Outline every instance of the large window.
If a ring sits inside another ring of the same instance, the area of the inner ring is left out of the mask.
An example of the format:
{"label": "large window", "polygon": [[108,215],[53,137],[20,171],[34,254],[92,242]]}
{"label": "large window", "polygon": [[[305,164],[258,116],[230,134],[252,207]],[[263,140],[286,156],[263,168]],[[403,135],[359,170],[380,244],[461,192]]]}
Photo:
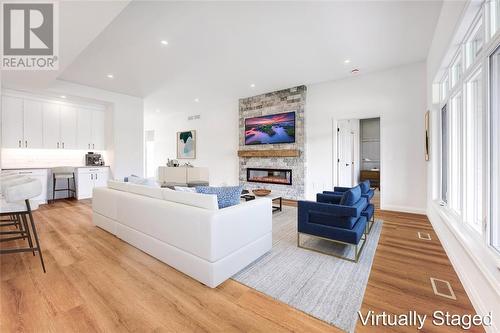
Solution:
{"label": "large window", "polygon": [[491,125],[490,129],[491,137],[491,158],[492,162],[491,171],[491,201],[490,205],[491,209],[491,245],[498,251],[500,251],[500,46],[490,58],[491,81],[490,88],[490,92],[491,107],[490,111],[491,117]]}
{"label": "large window", "polygon": [[462,96],[460,92],[451,99],[450,126],[450,176],[449,180],[450,206],[453,211],[457,216],[461,216],[462,208],[462,196],[463,192],[462,187],[462,152],[463,142],[462,129],[463,119]]}
{"label": "large window", "polygon": [[500,252],[500,45],[500,0],[486,0],[483,4],[464,35],[463,39],[443,74],[440,83],[441,122],[440,131],[441,147],[439,196],[437,199],[443,206],[452,223],[464,234],[468,235],[476,242],[486,244]]}
{"label": "large window", "polygon": [[483,150],[485,146],[483,140],[484,131],[483,126],[484,121],[482,104],[483,100],[482,88],[483,86],[481,69],[479,69],[471,75],[470,79],[465,84],[466,101],[465,124],[464,132],[466,139],[464,142],[464,161],[465,171],[463,179],[464,181],[464,196],[465,222],[481,233],[484,219],[483,194]]}
{"label": "large window", "polygon": [[444,105],[441,110],[441,154],[442,158],[441,163],[441,201],[446,204],[448,201],[448,161],[449,153],[448,126],[448,120],[447,105]]}

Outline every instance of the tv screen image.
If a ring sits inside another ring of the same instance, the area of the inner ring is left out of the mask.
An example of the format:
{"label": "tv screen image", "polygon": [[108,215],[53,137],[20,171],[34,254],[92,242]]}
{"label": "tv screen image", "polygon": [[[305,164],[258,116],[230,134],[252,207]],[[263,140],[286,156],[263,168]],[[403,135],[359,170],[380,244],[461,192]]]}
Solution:
{"label": "tv screen image", "polygon": [[295,143],[295,112],[289,112],[245,119],[245,145],[269,144],[290,143]]}

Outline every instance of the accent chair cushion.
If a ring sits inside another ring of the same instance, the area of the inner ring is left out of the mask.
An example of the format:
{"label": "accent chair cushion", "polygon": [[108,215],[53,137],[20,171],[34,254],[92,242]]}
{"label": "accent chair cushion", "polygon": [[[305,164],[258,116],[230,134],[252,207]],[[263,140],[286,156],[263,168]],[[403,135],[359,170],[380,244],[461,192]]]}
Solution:
{"label": "accent chair cushion", "polygon": [[361,196],[361,189],[359,185],[357,186],[352,188],[344,193],[340,202],[340,205],[349,206],[351,206],[358,202]]}
{"label": "accent chair cushion", "polygon": [[220,187],[200,186],[196,187],[196,192],[204,194],[216,194],[218,203],[219,209],[228,207],[236,205],[240,203],[240,197],[242,190],[243,186],[241,184],[240,186]]}
{"label": "accent chair cushion", "polygon": [[359,184],[359,186],[361,189],[361,193],[363,194],[367,194],[369,192],[370,188],[370,182],[369,180],[365,180]]}

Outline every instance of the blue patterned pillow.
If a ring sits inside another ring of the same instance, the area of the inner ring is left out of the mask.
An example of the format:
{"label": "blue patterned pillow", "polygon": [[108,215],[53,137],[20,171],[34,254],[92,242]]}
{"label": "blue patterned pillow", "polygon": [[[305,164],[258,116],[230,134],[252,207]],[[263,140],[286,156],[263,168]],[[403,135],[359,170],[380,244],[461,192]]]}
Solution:
{"label": "blue patterned pillow", "polygon": [[208,194],[216,194],[218,203],[219,209],[239,204],[240,202],[240,198],[243,186],[219,187],[199,186],[195,188],[197,193]]}

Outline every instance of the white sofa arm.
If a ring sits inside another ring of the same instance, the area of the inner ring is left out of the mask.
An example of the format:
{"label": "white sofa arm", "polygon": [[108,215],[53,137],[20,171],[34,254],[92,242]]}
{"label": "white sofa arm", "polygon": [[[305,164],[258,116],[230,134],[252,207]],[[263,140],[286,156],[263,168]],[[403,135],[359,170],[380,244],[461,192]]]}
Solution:
{"label": "white sofa arm", "polygon": [[210,227],[211,236],[210,239],[211,256],[210,260],[213,262],[218,260],[272,232],[272,202],[270,199],[262,198],[242,203],[238,205],[222,209],[215,214]]}

